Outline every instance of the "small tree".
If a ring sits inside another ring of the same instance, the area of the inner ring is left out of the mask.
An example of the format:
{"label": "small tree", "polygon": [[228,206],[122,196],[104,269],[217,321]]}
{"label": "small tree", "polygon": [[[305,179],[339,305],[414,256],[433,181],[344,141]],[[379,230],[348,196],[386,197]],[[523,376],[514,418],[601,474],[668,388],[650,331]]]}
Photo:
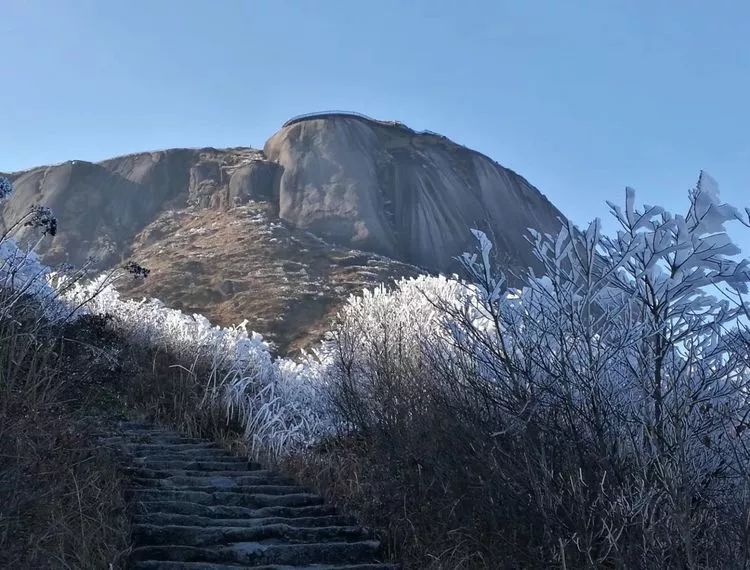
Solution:
{"label": "small tree", "polygon": [[[720,203],[715,182],[702,173],[684,215],[673,215],[658,207],[635,208],[634,191],[627,189],[625,209],[609,204],[621,228],[613,238],[602,235],[598,219],[582,233],[568,223],[556,237],[532,232],[532,245],[544,268],[544,277],[532,278],[518,295],[508,295],[502,274],[494,275],[490,262],[491,243],[477,230],[478,252],[460,259],[479,292],[478,302],[493,324],[491,331],[481,330],[461,313],[446,307],[458,350],[477,355],[485,371],[480,381],[495,386],[500,395],[499,417],[503,426],[514,425],[523,431],[534,466],[547,466],[548,476],[537,477],[538,497],[561,492],[554,479],[564,473],[597,516],[581,518],[567,528],[564,522],[548,532],[559,541],[559,560],[596,566],[612,559],[627,567],[655,564],[665,567],[710,567],[714,555],[731,555],[732,561],[747,556],[747,443],[744,432],[750,410],[746,396],[750,376],[747,356],[744,297],[750,277],[747,260],[734,260],[739,251],[726,232],[727,221],[749,222],[736,208]],[[566,473],[566,465],[550,463],[549,441],[562,442],[576,461],[563,461],[579,473]],[[540,509],[561,504],[559,495],[540,499]],[[732,539],[723,531],[734,522]]]}

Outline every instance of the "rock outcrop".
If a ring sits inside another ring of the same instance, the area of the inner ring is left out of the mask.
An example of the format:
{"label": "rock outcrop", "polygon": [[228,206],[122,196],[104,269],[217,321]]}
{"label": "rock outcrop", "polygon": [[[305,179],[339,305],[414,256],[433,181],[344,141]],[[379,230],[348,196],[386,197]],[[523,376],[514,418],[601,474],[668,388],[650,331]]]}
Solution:
{"label": "rock outcrop", "polygon": [[[548,232],[557,232],[562,215],[543,195],[520,176],[480,154],[432,132],[416,132],[399,123],[378,121],[352,114],[328,113],[291,120],[260,149],[176,149],[123,156],[95,163],[76,160],[10,174],[16,190],[0,210],[0,226],[5,229],[37,203],[50,207],[58,217],[59,231],[54,239],[45,238],[37,248],[48,263],[81,265],[93,257],[96,268],[107,269],[133,257],[153,270],[145,284],[123,286],[131,295],[157,296],[171,306],[203,313],[215,321],[226,325],[247,318],[252,327],[268,336],[283,350],[299,347],[325,329],[328,318],[348,295],[385,279],[417,273],[416,266],[431,271],[457,271],[455,259],[471,242],[469,227],[480,227],[492,235],[503,264],[517,271],[536,264],[524,235],[529,227]],[[36,243],[34,228],[19,228],[20,239]]]}
{"label": "rock outcrop", "polygon": [[[225,208],[254,199],[261,199],[274,190],[278,167],[265,161],[261,152],[250,148],[224,149],[177,149],[128,155],[96,163],[74,160],[58,165],[41,167],[10,175],[16,190],[0,213],[4,227],[16,220],[34,204],[42,204],[51,208],[57,217],[61,230],[54,240],[40,244],[41,251],[49,263],[68,262],[79,266],[90,257],[96,258],[101,268],[118,262],[128,252],[133,238],[166,211],[195,207],[204,208]],[[32,233],[29,229],[20,231],[22,235]]]}
{"label": "rock outcrop", "polygon": [[283,167],[278,194],[279,213],[282,218],[334,242],[372,251],[435,271],[453,271],[456,267],[453,258],[462,252],[471,239],[467,228],[479,227],[492,234],[505,262],[520,270],[536,264],[525,238],[527,227],[554,233],[559,229],[562,215],[542,194],[522,177],[475,151],[468,149],[434,133],[416,132],[401,124],[376,121],[358,116],[331,114],[289,122],[265,144],[264,151],[267,158]]}

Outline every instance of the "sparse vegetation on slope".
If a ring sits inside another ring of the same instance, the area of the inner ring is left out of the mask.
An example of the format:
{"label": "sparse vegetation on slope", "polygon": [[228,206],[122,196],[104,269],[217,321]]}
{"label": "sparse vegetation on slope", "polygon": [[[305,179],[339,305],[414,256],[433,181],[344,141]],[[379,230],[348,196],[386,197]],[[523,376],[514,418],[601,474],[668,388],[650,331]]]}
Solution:
{"label": "sparse vegetation on slope", "polygon": [[193,208],[162,214],[134,239],[132,250],[153,272],[149,279],[118,284],[119,293],[132,298],[153,297],[188,314],[199,313],[215,324],[226,326],[237,323],[241,314],[253,330],[261,330],[278,354],[288,354],[319,340],[326,331],[332,316],[349,295],[382,282],[419,273],[417,268],[369,253],[329,244],[276,218],[270,203],[251,202],[226,210]]}

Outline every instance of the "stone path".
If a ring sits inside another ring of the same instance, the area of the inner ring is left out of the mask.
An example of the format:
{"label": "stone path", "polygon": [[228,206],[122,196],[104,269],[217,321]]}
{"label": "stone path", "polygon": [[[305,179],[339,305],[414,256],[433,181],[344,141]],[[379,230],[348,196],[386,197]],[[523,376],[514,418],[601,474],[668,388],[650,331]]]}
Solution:
{"label": "stone path", "polygon": [[130,480],[127,495],[132,515],[133,547],[130,559],[131,568],[139,570],[228,570],[242,568],[270,570],[396,570],[397,566],[377,562],[380,545],[369,532],[358,526],[352,518],[340,515],[319,496],[297,485],[290,479],[232,454],[207,440],[187,438],[177,433],[138,422],[124,422],[114,431],[101,439],[101,443],[115,449]]}

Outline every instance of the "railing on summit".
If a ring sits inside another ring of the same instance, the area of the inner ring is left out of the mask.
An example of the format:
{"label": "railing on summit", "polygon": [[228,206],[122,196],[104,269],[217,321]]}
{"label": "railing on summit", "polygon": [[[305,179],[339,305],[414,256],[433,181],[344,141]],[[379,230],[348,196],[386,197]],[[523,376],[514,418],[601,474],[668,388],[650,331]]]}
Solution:
{"label": "railing on summit", "polygon": [[361,113],[351,111],[335,110],[330,110],[326,111],[323,111],[308,113],[296,116],[286,121],[283,125],[284,128],[301,121],[309,119],[339,116],[346,117],[352,117],[359,118],[374,122],[394,124],[402,124],[398,121],[384,121],[378,120]]}

